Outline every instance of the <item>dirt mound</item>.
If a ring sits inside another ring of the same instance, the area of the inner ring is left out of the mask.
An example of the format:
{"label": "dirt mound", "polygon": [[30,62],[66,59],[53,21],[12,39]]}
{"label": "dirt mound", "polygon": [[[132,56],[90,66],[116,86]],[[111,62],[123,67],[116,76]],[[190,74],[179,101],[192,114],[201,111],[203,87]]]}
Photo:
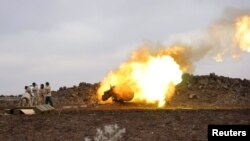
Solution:
{"label": "dirt mound", "polygon": [[[206,75],[200,76],[188,74],[183,74],[183,81],[179,84],[176,87],[175,95],[173,97],[167,104],[167,106],[188,107],[198,108],[217,107],[226,107],[230,108],[237,107],[241,107],[250,108],[250,81],[245,79],[233,78],[226,77],[222,76],[218,76],[213,73]],[[53,93],[54,100],[56,105],[67,105],[90,104],[97,103],[96,92],[99,86],[99,83],[93,84],[86,83],[82,82],[77,86],[69,87],[71,88],[62,87],[57,91]]]}
{"label": "dirt mound", "polygon": [[183,76],[183,80],[176,88],[176,93],[171,101],[171,104],[176,105],[188,105],[194,107],[203,105],[204,106],[212,106],[237,107],[250,107],[250,81],[245,79],[233,78],[226,77],[222,76],[218,76],[213,73],[209,74],[211,75],[196,76],[189,74],[184,74]]}
{"label": "dirt mound", "polygon": [[59,88],[59,90],[52,93],[54,102],[56,103],[54,104],[58,106],[67,105],[75,105],[88,104],[93,104],[97,102],[96,92],[98,88],[99,84],[97,83],[93,84],[82,82],[77,86],[74,86],[69,88],[63,87]]}
{"label": "dirt mound", "polygon": [[19,100],[21,96],[17,96],[11,95],[10,96],[0,95],[0,109],[8,107],[16,107],[14,106],[18,105]]}

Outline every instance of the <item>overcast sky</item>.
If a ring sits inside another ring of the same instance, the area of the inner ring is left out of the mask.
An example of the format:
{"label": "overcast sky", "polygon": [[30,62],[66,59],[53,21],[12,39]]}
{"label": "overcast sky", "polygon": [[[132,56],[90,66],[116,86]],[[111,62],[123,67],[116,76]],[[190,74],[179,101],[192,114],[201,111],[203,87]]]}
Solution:
{"label": "overcast sky", "polygon": [[[157,43],[163,43],[168,42],[169,38],[173,36],[192,32],[205,29],[212,23],[222,16],[226,9],[250,9],[250,0],[136,0],[0,0],[0,94],[18,94],[23,93],[23,87],[33,82],[42,83],[49,81],[55,90],[62,86],[68,86],[77,85],[81,82],[86,82],[93,83],[101,81],[110,70],[115,68],[129,57],[130,52],[146,41]],[[195,74],[207,74],[214,72],[219,75],[244,78],[250,79],[249,54],[244,54],[240,60],[236,61],[229,58],[221,63],[217,63],[213,60],[209,58],[205,58],[196,64]]]}

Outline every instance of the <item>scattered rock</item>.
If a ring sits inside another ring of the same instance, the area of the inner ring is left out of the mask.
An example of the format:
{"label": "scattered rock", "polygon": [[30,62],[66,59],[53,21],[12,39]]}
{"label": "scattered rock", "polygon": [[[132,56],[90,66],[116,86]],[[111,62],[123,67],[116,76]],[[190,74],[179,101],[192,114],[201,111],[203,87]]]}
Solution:
{"label": "scattered rock", "polygon": [[195,94],[190,94],[189,97],[189,99],[198,99],[198,96]]}

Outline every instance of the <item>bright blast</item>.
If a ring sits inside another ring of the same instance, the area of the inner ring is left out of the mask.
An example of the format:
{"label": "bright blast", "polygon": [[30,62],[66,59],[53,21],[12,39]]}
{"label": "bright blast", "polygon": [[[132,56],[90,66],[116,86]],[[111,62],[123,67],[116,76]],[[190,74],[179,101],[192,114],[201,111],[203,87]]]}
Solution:
{"label": "bright blast", "polygon": [[[219,29],[225,29],[226,33],[218,36],[213,35],[207,40],[203,41],[199,48],[195,48],[189,45],[177,44],[169,47],[156,50],[149,50],[150,47],[141,48],[133,52],[129,60],[121,65],[115,70],[110,72],[102,82],[98,90],[98,94],[99,102],[111,102],[113,97],[113,101],[131,101],[139,103],[150,103],[157,104],[159,108],[164,105],[166,101],[170,100],[174,93],[176,85],[182,81],[181,77],[183,72],[193,72],[193,62],[197,61],[206,55],[210,51],[219,54],[214,58],[218,61],[223,61],[223,57],[230,52],[230,47],[224,48],[222,52],[216,49],[223,45],[235,41],[236,45],[243,51],[250,52],[250,16],[242,16],[237,19],[235,24],[234,22],[229,25],[236,25],[232,26],[225,25],[225,28],[220,28],[224,25],[219,26],[218,30],[216,30],[216,33],[220,31]],[[223,40],[225,35],[226,36],[230,37],[229,40]],[[229,31],[235,31],[232,35]],[[230,41],[231,37],[235,37]]]}
{"label": "bright blast", "polygon": [[123,99],[125,101],[129,101],[141,103],[148,103],[157,104],[159,108],[164,105],[166,101],[170,99],[174,92],[175,85],[176,85],[182,81],[181,76],[182,76],[182,72],[179,65],[175,61],[173,58],[167,55],[159,55],[159,53],[151,53],[148,49],[144,48],[138,50],[133,53],[129,61],[123,64],[115,71],[111,71],[101,84],[101,85],[98,91],[99,99],[101,99],[101,97],[105,91],[109,90],[111,86],[115,86],[114,91],[117,95],[116,95],[119,99]]}
{"label": "bright blast", "polygon": [[244,51],[250,52],[250,16],[243,16],[239,18],[236,23],[236,30],[235,39],[237,44],[243,52]]}

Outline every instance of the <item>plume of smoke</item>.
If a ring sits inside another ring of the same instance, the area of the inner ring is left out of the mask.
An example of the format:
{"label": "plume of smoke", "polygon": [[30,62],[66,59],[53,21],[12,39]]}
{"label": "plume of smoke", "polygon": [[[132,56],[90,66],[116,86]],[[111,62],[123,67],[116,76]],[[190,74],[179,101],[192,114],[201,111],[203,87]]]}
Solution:
{"label": "plume of smoke", "polygon": [[202,31],[172,37],[172,42],[170,46],[166,46],[162,45],[159,46],[161,54],[172,56],[175,60],[181,67],[184,72],[188,72],[192,73],[194,70],[194,63],[207,56],[213,59],[218,62],[222,62],[224,58],[230,56],[234,59],[239,59],[244,50],[241,50],[237,45],[234,39],[236,30],[235,27],[236,21],[240,17],[245,15],[250,16],[250,10],[238,10],[229,8],[224,10],[223,16],[215,22],[211,24],[208,28]]}
{"label": "plume of smoke", "polygon": [[187,72],[191,73],[195,70],[194,63],[198,61],[207,56],[213,59],[218,62],[222,62],[224,58],[230,56],[234,59],[238,59],[243,51],[238,47],[234,40],[235,34],[235,25],[238,18],[244,15],[250,15],[250,10],[238,10],[230,8],[226,8],[224,12],[223,16],[219,19],[211,24],[208,28],[202,31],[172,37],[172,42],[170,45],[154,44],[147,42],[142,44],[141,47],[133,52],[129,62],[138,62],[147,60],[149,56],[153,55],[157,56],[162,55],[168,55],[172,57],[180,66],[183,72]]}
{"label": "plume of smoke", "polygon": [[246,14],[248,10],[243,11],[235,10],[237,9],[233,9],[227,8],[229,9],[225,9],[223,16],[218,20],[209,26],[207,30],[206,29],[204,33],[205,35],[207,37],[200,41],[199,47],[205,46],[209,48],[208,53],[209,57],[210,56],[218,62],[222,62],[224,58],[225,57],[230,56],[234,59],[237,59],[240,55],[241,51],[240,50],[237,46],[234,39],[235,33],[235,24],[237,19],[241,16]]}

